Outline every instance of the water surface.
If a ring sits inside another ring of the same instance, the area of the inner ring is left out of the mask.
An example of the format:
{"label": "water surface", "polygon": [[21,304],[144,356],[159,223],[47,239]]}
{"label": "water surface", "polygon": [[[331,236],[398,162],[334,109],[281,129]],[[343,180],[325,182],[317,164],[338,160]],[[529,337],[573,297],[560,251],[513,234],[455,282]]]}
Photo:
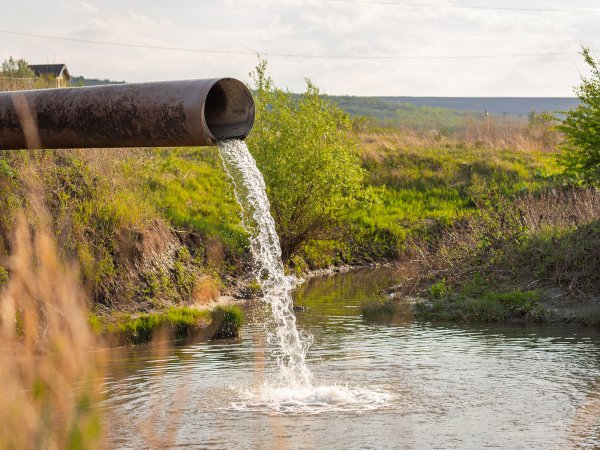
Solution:
{"label": "water surface", "polygon": [[386,323],[364,322],[357,307],[363,300],[377,297],[380,289],[398,281],[398,276],[386,270],[347,273],[308,281],[295,292],[296,303],[310,308],[297,314],[299,330],[314,337],[307,361],[313,375],[313,389],[309,392],[291,392],[277,382],[278,364],[269,358],[272,337],[265,323],[266,312],[259,305],[248,312],[250,322],[244,329],[240,341],[201,343],[164,350],[151,346],[111,351],[106,405],[115,424],[112,434],[116,448],[135,448],[151,442],[174,448],[530,448],[600,447],[600,332],[582,328],[434,325],[417,323],[406,317]]}

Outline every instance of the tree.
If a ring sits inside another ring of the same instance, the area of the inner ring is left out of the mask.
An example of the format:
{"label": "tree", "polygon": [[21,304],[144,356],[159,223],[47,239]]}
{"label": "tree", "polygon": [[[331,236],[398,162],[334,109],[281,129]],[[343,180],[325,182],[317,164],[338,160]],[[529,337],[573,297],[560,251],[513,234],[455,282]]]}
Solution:
{"label": "tree", "polygon": [[280,239],[284,259],[288,259],[296,254],[308,240],[332,237],[337,228],[355,211],[369,201],[369,195],[365,183],[365,171],[361,168],[358,152],[358,142],[352,132],[352,123],[348,116],[337,107],[322,98],[317,87],[308,80],[305,94],[297,95],[277,88],[267,73],[267,63],[262,59],[253,73],[254,89],[257,119],[249,140],[250,148],[265,179],[271,209]]}
{"label": "tree", "polygon": [[12,56],[7,60],[3,61],[1,65],[1,70],[2,76],[6,77],[17,78],[35,78],[35,73],[29,66],[27,61],[23,59],[14,60]]}
{"label": "tree", "polygon": [[579,185],[600,186],[600,62],[595,60],[588,49],[584,48],[582,53],[586,62],[591,70],[591,78],[582,78],[581,84],[574,89],[582,104],[576,108],[567,112],[565,117],[558,129],[564,133],[565,139],[561,147],[562,153],[559,159],[565,169],[565,173]]}

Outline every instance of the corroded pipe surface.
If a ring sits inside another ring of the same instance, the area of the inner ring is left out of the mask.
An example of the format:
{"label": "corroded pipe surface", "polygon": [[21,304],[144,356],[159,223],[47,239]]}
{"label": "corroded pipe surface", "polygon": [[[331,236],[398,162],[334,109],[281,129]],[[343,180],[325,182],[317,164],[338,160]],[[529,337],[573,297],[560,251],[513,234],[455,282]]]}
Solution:
{"label": "corroded pipe surface", "polygon": [[158,147],[214,145],[218,139],[245,138],[252,128],[255,113],[252,95],[243,83],[231,78],[175,81],[97,86],[90,87],[4,92],[0,94],[0,149],[107,148],[130,147]]}

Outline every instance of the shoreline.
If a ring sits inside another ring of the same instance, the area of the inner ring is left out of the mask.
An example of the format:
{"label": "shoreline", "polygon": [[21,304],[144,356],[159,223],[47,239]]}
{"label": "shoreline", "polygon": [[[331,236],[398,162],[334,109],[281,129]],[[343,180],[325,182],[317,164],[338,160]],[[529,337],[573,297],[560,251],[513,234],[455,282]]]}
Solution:
{"label": "shoreline", "polygon": [[[594,327],[600,325],[600,297],[591,295],[584,297],[575,296],[549,288],[538,289],[541,298],[534,303],[544,309],[543,313],[535,317],[527,317],[526,313],[520,310],[510,311],[504,317],[471,317],[463,311],[451,311],[457,304],[456,298],[451,296],[444,298],[431,298],[423,294],[428,291],[423,289],[415,295],[403,293],[403,270],[419,271],[418,262],[386,259],[380,262],[349,264],[308,271],[298,278],[298,286],[313,278],[326,277],[362,270],[371,270],[375,271],[385,269],[398,270],[398,283],[383,290],[387,302],[393,302],[396,307],[408,306],[413,318],[416,322],[479,324],[494,323],[499,324],[524,325],[531,324],[561,326]],[[252,282],[246,275],[234,278],[234,283],[221,295],[206,303],[181,306],[204,314],[207,319],[216,308],[243,307],[251,302],[262,299],[260,294],[247,286]],[[198,323],[186,339],[166,339],[171,341],[184,340],[206,341],[211,339],[209,330],[215,326],[211,321],[205,320]],[[427,279],[426,274],[418,274],[408,279],[413,292],[419,284],[423,288]],[[123,342],[118,340],[114,346],[107,343],[106,347],[110,348],[134,345],[142,345],[147,342]],[[163,315],[164,309],[145,313],[131,314],[130,319],[134,320],[145,315]],[[117,319],[123,313],[115,312],[102,317],[110,321]],[[510,285],[496,287],[493,292],[510,292]],[[468,299],[474,304],[483,300],[483,296]]]}

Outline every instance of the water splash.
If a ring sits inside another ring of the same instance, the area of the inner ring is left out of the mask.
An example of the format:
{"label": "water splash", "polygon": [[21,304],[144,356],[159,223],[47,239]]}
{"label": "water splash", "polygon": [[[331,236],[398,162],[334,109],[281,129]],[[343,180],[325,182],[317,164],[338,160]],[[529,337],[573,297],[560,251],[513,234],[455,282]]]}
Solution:
{"label": "water splash", "polygon": [[250,236],[251,251],[255,261],[257,278],[264,294],[264,300],[270,305],[276,326],[276,335],[281,354],[280,361],[282,381],[290,388],[309,388],[311,384],[311,374],[305,362],[306,354],[309,344],[308,340],[303,338],[297,329],[291,294],[294,284],[291,278],[285,275],[281,254],[281,249],[273,218],[270,213],[270,206],[263,177],[245,143],[240,139],[218,141],[218,147],[226,170],[234,185],[236,198],[242,209],[242,223]]}
{"label": "water splash", "polygon": [[361,414],[376,410],[387,406],[393,398],[392,394],[381,390],[352,388],[347,386],[334,384],[322,386],[289,388],[285,387],[273,387],[266,385],[258,389],[247,389],[242,392],[241,401],[230,403],[228,410],[236,412],[265,412],[289,415],[313,415],[325,413],[356,413]]}

